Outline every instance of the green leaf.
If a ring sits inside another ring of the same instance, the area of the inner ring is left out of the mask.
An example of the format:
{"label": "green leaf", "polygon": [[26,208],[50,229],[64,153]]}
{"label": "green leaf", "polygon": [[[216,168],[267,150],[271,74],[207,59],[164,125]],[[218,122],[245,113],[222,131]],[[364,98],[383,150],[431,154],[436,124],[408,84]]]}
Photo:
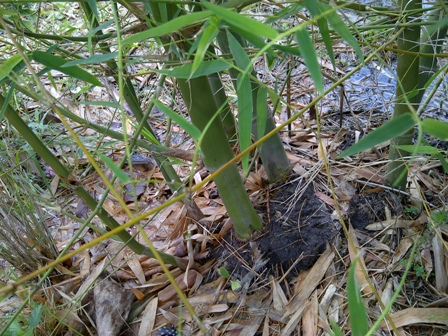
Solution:
{"label": "green leaf", "polygon": [[[443,169],[446,175],[447,173],[448,175],[448,162],[446,160],[445,156],[440,152],[439,151],[436,155],[436,156],[439,160],[441,163]],[[423,137],[423,143],[428,146],[430,145],[427,139]]]}
{"label": "green leaf", "polygon": [[[249,76],[242,73],[239,73],[237,80],[238,111],[238,133],[239,139],[240,151],[244,151],[246,149],[250,146],[251,138],[252,121],[253,107],[252,90]],[[242,157],[242,164],[244,173],[248,175],[249,169],[249,153],[248,153]]]}
{"label": "green leaf", "polygon": [[377,145],[389,140],[402,134],[414,127],[415,123],[412,113],[406,113],[404,114],[392,119],[388,122],[370,133],[364,137],[357,143],[347,149],[337,156],[341,158],[355,154],[374,147]]}
{"label": "green leaf", "polygon": [[231,287],[232,291],[235,291],[241,288],[241,284],[237,281],[235,281],[231,280],[230,283],[231,283]]}
{"label": "green leaf", "polygon": [[330,335],[335,336],[344,336],[343,332],[342,331],[338,325],[334,320],[330,320],[330,324],[333,330],[334,331],[330,331]]}
{"label": "green leaf", "polygon": [[350,31],[346,25],[336,12],[332,8],[331,6],[320,2],[318,4],[320,8],[321,13],[325,13],[325,17],[330,24],[333,28],[344,40],[348,42],[350,46],[354,49],[358,56],[361,62],[363,62],[364,58],[360,47],[356,39],[350,32]]}
{"label": "green leaf", "polygon": [[448,123],[433,119],[429,118],[425,118],[421,123],[423,131],[441,140],[448,140]]}
{"label": "green leaf", "polygon": [[103,106],[113,108],[120,109],[120,104],[116,102],[106,101],[80,101],[78,102],[74,102],[71,104],[79,105],[98,106]]}
{"label": "green leaf", "polygon": [[219,270],[220,274],[223,278],[228,279],[230,276],[228,270],[224,267],[220,267]]}
{"label": "green leaf", "polygon": [[293,16],[303,9],[303,5],[300,3],[293,3],[288,6],[277,12],[266,20],[265,23],[268,24],[274,23],[276,21],[287,18]]}
{"label": "green leaf", "polygon": [[182,79],[188,79],[211,75],[211,74],[227,70],[232,67],[231,63],[229,61],[222,59],[216,59],[218,60],[207,61],[203,61],[195,71],[193,77],[192,74],[193,63],[189,63],[184,65],[168,69],[154,70],[152,71],[159,73],[169,76]]}
{"label": "green leaf", "polygon": [[4,334],[6,336],[19,336],[24,335],[25,331],[22,328],[18,320],[16,318],[8,328]]}
{"label": "green leaf", "polygon": [[365,305],[361,295],[357,281],[355,270],[357,261],[357,259],[354,259],[350,267],[347,282],[347,294],[348,304],[350,315],[350,321],[351,331],[353,336],[364,336],[369,329],[367,315]]}
{"label": "green leaf", "polygon": [[315,46],[314,46],[310,36],[306,28],[301,28],[296,31],[296,38],[300,49],[299,49],[302,56],[309,72],[314,81],[316,88],[319,93],[323,93],[324,89],[321,71],[320,72],[320,67],[315,50]]}
{"label": "green leaf", "polygon": [[136,34],[122,41],[123,45],[139,42],[151,38],[166,35],[177,31],[185,27],[199,22],[203,20],[211,15],[211,11],[203,11],[199,12],[195,12],[187,15],[183,15],[176,18],[157,27]]}
{"label": "green leaf", "polygon": [[128,175],[119,167],[108,157],[102,153],[98,152],[97,154],[106,165],[122,183],[129,183],[130,179]]}
{"label": "green leaf", "polygon": [[115,58],[118,56],[118,52],[112,52],[114,53],[102,54],[97,54],[92,56],[88,58],[70,61],[62,65],[62,67],[67,67],[80,65],[93,64],[97,64],[105,62]]}
{"label": "green leaf", "polygon": [[205,1],[201,1],[201,4],[223,20],[230,24],[239,28],[244,31],[253,34],[255,31],[258,36],[269,38],[273,40],[277,38],[278,32],[274,29],[267,25],[263,23],[247,17],[232,10],[226,9],[216,5],[210,3]]}
{"label": "green leaf", "polygon": [[5,16],[16,16],[20,14],[15,11],[7,10],[0,8],[0,15]]}
{"label": "green leaf", "polygon": [[[146,128],[143,128],[141,132],[141,133],[145,138],[146,139],[152,143],[157,145],[161,145],[157,138]],[[145,122],[144,120],[143,122]]]}
{"label": "green leaf", "polygon": [[39,324],[41,319],[42,313],[42,309],[43,305],[41,304],[40,304],[34,308],[31,313],[28,319],[28,323],[33,329],[37,327]]}
{"label": "green leaf", "polygon": [[[231,24],[228,24],[232,31],[239,35],[240,36],[244,37],[247,41],[259,49],[264,48],[266,45],[265,41],[261,38],[256,33],[248,32],[243,30],[238,27]],[[277,57],[277,54],[271,49],[273,48],[270,48],[266,50],[267,54],[273,57]]]}
{"label": "green leaf", "polygon": [[195,126],[191,123],[186,120],[186,119],[157,100],[153,99],[152,98],[152,102],[158,107],[166,114],[184,130],[192,137],[195,142],[198,142],[200,137],[201,137],[201,131]]}
{"label": "green leaf", "polygon": [[267,117],[267,112],[268,108],[267,101],[267,89],[265,86],[261,86],[258,90],[257,97],[257,129],[258,139],[259,139],[264,136],[265,132],[266,123]]}
{"label": "green leaf", "polygon": [[17,54],[9,58],[1,64],[0,69],[0,81],[7,77],[11,73],[15,66],[17,66],[22,60],[21,54]]}
{"label": "green leaf", "polygon": [[[94,18],[98,18],[99,17],[97,4],[96,1],[97,0],[87,0],[87,2],[91,10],[94,17]],[[89,19],[91,19],[90,17]]]}
{"label": "green leaf", "polygon": [[68,67],[62,67],[66,62],[66,60],[48,53],[40,51],[34,51],[31,58],[38,62],[51,69],[57,70],[67,75],[81,80],[92,84],[98,86],[104,86],[96,77],[84,70],[76,66]]}
{"label": "green leaf", "polygon": [[336,63],[332,44],[333,45],[329,30],[327,21],[322,18],[317,20],[317,22],[319,27],[319,31],[321,35],[324,42],[324,44],[326,48],[328,56],[333,66],[333,70],[336,71]]}
{"label": "green leaf", "polygon": [[205,55],[210,45],[214,40],[219,32],[219,28],[220,20],[215,16],[211,16],[208,21],[202,34],[201,35],[195,57],[192,66],[190,79],[198,68],[199,68],[203,61]]}
{"label": "green leaf", "polygon": [[[247,68],[250,63],[250,59],[243,47],[241,45],[233,35],[230,31],[227,31],[227,35],[230,49],[233,57],[234,57],[236,64],[239,68],[243,70]],[[250,67],[249,71],[253,70]]]}
{"label": "green leaf", "polygon": [[436,148],[432,146],[412,145],[402,145],[398,146],[395,146],[399,149],[410,153],[417,154],[427,154],[431,155],[440,153],[440,151]]}

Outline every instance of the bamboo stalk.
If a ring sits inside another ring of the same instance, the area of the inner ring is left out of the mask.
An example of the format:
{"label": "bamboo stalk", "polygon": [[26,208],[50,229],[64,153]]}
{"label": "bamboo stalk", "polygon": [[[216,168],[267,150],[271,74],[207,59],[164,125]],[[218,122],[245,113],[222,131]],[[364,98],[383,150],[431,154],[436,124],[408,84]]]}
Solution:
{"label": "bamboo stalk", "polygon": [[[191,118],[194,125],[204,132],[201,145],[201,149],[204,155],[203,162],[212,173],[233,158],[233,153],[228,141],[221,119],[216,114],[218,109],[207,77],[198,77],[188,81],[186,80],[178,79],[178,83]],[[222,200],[233,223],[237,235],[242,239],[246,239],[250,238],[252,231],[262,229],[262,224],[261,219],[255,211],[239,174],[236,164],[232,164],[229,168],[225,170],[214,179]]]}
{"label": "bamboo stalk", "polygon": [[[411,95],[412,92],[418,88],[419,74],[419,57],[415,54],[398,54],[397,73],[398,79],[396,89],[396,94],[393,118],[396,118],[404,114],[417,110],[419,104],[418,95]],[[387,168],[387,172],[386,183],[402,191],[406,189],[408,168],[403,157],[407,155],[406,152],[399,150],[396,146],[412,144],[414,130],[410,129],[409,131],[391,140],[389,156],[390,161]],[[397,42],[398,48],[403,50],[412,51],[419,51],[420,47],[420,26],[404,28],[402,33]],[[417,0],[405,1],[407,0],[401,0],[401,7],[403,13],[411,12],[407,19],[407,21],[419,21],[419,14],[414,15],[412,11],[421,9],[421,1]]]}

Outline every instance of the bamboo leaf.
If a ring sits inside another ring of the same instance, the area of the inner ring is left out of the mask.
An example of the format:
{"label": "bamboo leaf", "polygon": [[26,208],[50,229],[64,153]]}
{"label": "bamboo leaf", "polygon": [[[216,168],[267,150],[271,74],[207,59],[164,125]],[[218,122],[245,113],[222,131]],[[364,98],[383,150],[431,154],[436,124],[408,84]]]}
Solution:
{"label": "bamboo leaf", "polygon": [[338,325],[334,320],[330,320],[330,323],[333,331],[330,331],[330,335],[333,336],[344,336],[343,332],[342,331]]}
{"label": "bamboo leaf", "polygon": [[414,145],[401,145],[395,147],[397,148],[404,151],[415,154],[427,154],[431,155],[438,154],[441,152],[438,149],[432,146]]}
{"label": "bamboo leaf", "polygon": [[201,0],[202,5],[213,12],[216,15],[228,23],[241,29],[242,30],[253,34],[255,31],[257,35],[268,38],[273,39],[277,38],[278,34],[276,30],[265,24],[255,20],[247,17],[234,11],[227,9],[221,7]]}
{"label": "bamboo leaf", "polygon": [[448,123],[433,119],[429,118],[425,118],[421,123],[423,131],[441,140],[448,140]]}
{"label": "bamboo leaf", "polygon": [[102,153],[98,152],[98,155],[104,163],[113,173],[122,183],[129,183],[130,179],[128,175],[119,167],[108,157]]}
{"label": "bamboo leaf", "polygon": [[[448,174],[448,162],[446,160],[445,156],[440,152],[436,154],[436,156],[439,160],[441,163],[443,169],[446,174]],[[430,145],[427,139],[423,137],[423,143],[428,146]]]}
{"label": "bamboo leaf", "polygon": [[190,79],[199,77],[211,75],[211,74],[227,70],[232,66],[230,62],[223,59],[216,59],[218,60],[207,61],[203,61],[196,70],[192,76],[193,63],[189,63],[184,65],[168,69],[154,70],[152,71],[159,73],[169,76],[181,79]]}
{"label": "bamboo leaf", "polygon": [[80,65],[93,64],[97,64],[105,62],[115,58],[118,56],[118,52],[112,52],[114,53],[102,54],[97,54],[92,56],[88,58],[77,60],[69,61],[62,65],[62,67],[68,67]]}
{"label": "bamboo leaf", "polygon": [[152,98],[152,102],[158,107],[174,121],[184,130],[192,137],[195,142],[198,142],[200,137],[201,137],[201,132],[196,126],[189,122],[183,117],[157,100],[153,99]]}
{"label": "bamboo leaf", "polygon": [[76,102],[76,101],[71,104],[81,105],[96,106],[103,106],[113,108],[120,109],[120,104],[116,102],[106,101],[82,101]]}
{"label": "bamboo leaf", "polygon": [[264,136],[265,135],[265,131],[267,118],[267,112],[268,108],[267,101],[267,89],[265,86],[261,86],[258,90],[257,97],[257,129],[258,139]]}
{"label": "bamboo leaf", "polygon": [[[243,151],[250,145],[252,123],[253,105],[251,84],[249,76],[247,73],[239,73],[237,80],[238,112],[238,130],[240,150]],[[245,50],[232,34],[228,30],[227,35],[228,35],[229,47],[237,65],[241,69],[246,69],[250,63],[250,60]],[[248,154],[242,157],[242,164],[245,174],[248,173],[249,165],[249,156]],[[249,67],[250,72],[253,67]]]}
{"label": "bamboo leaf", "polygon": [[122,41],[123,45],[139,42],[150,38],[157,37],[169,34],[179,30],[187,26],[198,23],[205,19],[211,15],[211,11],[203,11],[199,12],[195,12],[187,15],[182,15],[159,26],[136,34]]}
{"label": "bamboo leaf", "polygon": [[[238,113],[239,139],[240,150],[243,151],[250,146],[251,137],[252,119],[253,106],[251,85],[249,76],[242,73],[238,75],[237,82],[238,109]],[[249,169],[249,154],[247,154],[242,157],[242,164],[244,173],[248,175]]]}
{"label": "bamboo leaf", "polygon": [[411,113],[407,113],[395,118],[394,118],[385,124],[381,126],[364,137],[357,143],[344,151],[338,155],[338,158],[341,158],[355,154],[371,148],[383,142],[387,141],[404,133],[413,127],[415,123],[414,119]]}
{"label": "bamboo leaf", "polygon": [[292,3],[278,12],[277,12],[264,22],[268,24],[270,24],[282,19],[288,18],[295,15],[296,14],[301,10],[303,9],[303,4],[299,3]]}
{"label": "bamboo leaf", "polygon": [[96,1],[97,0],[87,0],[87,2],[91,10],[94,17],[94,18],[98,18],[99,17],[97,4]]}
{"label": "bamboo leaf", "polygon": [[365,336],[369,328],[368,327],[368,322],[366,310],[359,288],[356,277],[355,271],[355,267],[357,260],[356,258],[350,267],[347,282],[347,294],[348,304],[350,315],[350,321],[351,331],[353,336]]}
{"label": "bamboo leaf", "polygon": [[336,64],[333,47],[332,41],[329,30],[327,21],[326,20],[321,18],[317,20],[317,21],[322,38],[327,51],[327,53],[333,66],[334,71],[336,71]]}
{"label": "bamboo leaf", "polygon": [[350,31],[346,25],[336,12],[332,10],[331,6],[321,2],[319,2],[318,5],[321,13],[325,13],[325,17],[330,24],[337,33],[354,49],[358,56],[363,63],[364,58],[360,47],[356,39],[350,32]]}
{"label": "bamboo leaf", "polygon": [[[238,27],[231,24],[228,24],[232,31],[243,37],[249,42],[257,48],[262,49],[260,48],[264,48],[266,44],[264,40],[257,35],[256,32],[254,33],[243,30]],[[270,48],[266,50],[267,54],[273,57],[277,57],[277,54],[271,49],[273,48]]]}
{"label": "bamboo leaf", "polygon": [[97,86],[104,86],[96,77],[84,70],[76,66],[68,67],[62,67],[66,62],[66,60],[48,53],[40,51],[34,51],[31,58],[38,62],[51,69],[57,70],[69,76],[79,79]]}
{"label": "bamboo leaf", "polygon": [[21,54],[17,54],[9,58],[1,64],[0,69],[0,81],[7,77],[13,71],[14,67],[18,65],[22,60]]}
{"label": "bamboo leaf", "polygon": [[[232,34],[228,31],[227,30],[228,42],[229,40],[229,45],[232,55],[234,58],[237,66],[241,69],[246,69],[250,63],[250,59],[243,47],[241,45]],[[248,70],[251,71],[252,69]]]}
{"label": "bamboo leaf", "polygon": [[309,72],[312,78],[319,93],[323,93],[324,89],[322,77],[319,64],[313,43],[309,34],[306,28],[302,28],[296,31],[296,38],[300,48],[300,52],[303,58]]}
{"label": "bamboo leaf", "polygon": [[192,66],[190,78],[192,77],[195,72],[199,67],[203,61],[206,52],[210,45],[214,40],[219,32],[219,28],[220,20],[215,16],[211,16],[206,24],[203,32],[201,35],[195,57]]}

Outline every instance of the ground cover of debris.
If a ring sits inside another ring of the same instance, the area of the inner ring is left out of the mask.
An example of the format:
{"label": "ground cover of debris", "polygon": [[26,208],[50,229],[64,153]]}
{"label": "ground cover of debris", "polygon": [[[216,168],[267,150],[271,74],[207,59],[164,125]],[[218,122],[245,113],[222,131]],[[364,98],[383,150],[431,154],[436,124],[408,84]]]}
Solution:
{"label": "ground cover of debris", "polygon": [[[335,321],[347,335],[350,331],[346,289],[348,267],[356,257],[367,272],[357,269],[357,277],[370,321],[376,321],[391,300],[409,260],[413,265],[404,285],[377,334],[385,335],[443,335],[448,333],[448,254],[446,248],[448,237],[447,189],[448,179],[437,159],[422,156],[410,164],[409,191],[404,194],[404,202],[384,185],[387,144],[344,160],[336,160],[337,155],[355,141],[355,137],[369,132],[388,118],[388,107],[377,105],[378,101],[391,101],[387,91],[380,100],[371,101],[372,94],[362,89],[361,78],[357,78],[356,92],[349,92],[353,105],[342,111],[343,128],[339,128],[339,102],[332,95],[319,108],[320,132],[317,131],[316,118],[311,112],[294,122],[290,131],[281,134],[294,172],[286,182],[267,186],[263,166],[256,165],[244,183],[266,227],[249,241],[241,241],[236,238],[214,183],[210,182],[191,196],[206,217],[194,220],[182,203],[172,204],[142,224],[154,247],[188,261],[188,267],[181,269],[168,265],[171,275],[185,294],[195,313],[210,335],[326,335],[330,329],[330,321]],[[71,263],[58,269],[58,276],[33,297],[36,301],[51,297],[57,310],[53,319],[46,322],[59,335],[189,335],[201,335],[197,321],[181,300],[156,259],[136,255],[121,242],[110,238],[74,257]],[[142,183],[122,188],[123,197],[131,210],[138,214],[162,204],[172,196],[161,174],[148,153],[142,152],[124,170]],[[177,126],[169,128],[161,111],[155,111],[150,122],[162,140],[168,133],[170,143],[185,151],[191,151],[193,144]],[[80,227],[80,222],[58,215],[47,220],[60,251]],[[295,85],[291,92],[293,105],[302,106],[309,102],[311,82],[305,69],[299,64],[292,74]],[[53,186],[66,211],[80,218],[86,218],[91,214],[87,207],[55,182]],[[114,119],[109,111],[82,105],[71,105],[72,111],[101,123]],[[88,173],[82,183],[98,199],[107,190],[96,173]],[[103,206],[121,224],[129,218],[113,197],[109,195]],[[100,234],[86,228],[74,248],[91,241]],[[4,301],[0,307],[3,313],[15,308],[20,302],[15,295]],[[180,176],[187,177],[190,171],[190,163],[179,159],[175,166]],[[117,163],[123,158],[124,149],[116,144],[107,153]],[[135,76],[136,86],[142,88],[155,81],[155,76]],[[199,164],[193,181],[198,184],[209,174]],[[71,157],[73,149],[60,146],[60,157]],[[96,93],[105,100],[114,94],[112,89]],[[80,134],[86,138],[95,136],[94,131],[84,130]],[[145,244],[133,226],[129,231]],[[410,251],[417,243],[417,254],[411,258]],[[83,159],[77,159],[79,172],[83,170]],[[276,68],[281,80],[283,63]],[[93,219],[92,224],[103,227],[99,219]],[[286,117],[284,113],[277,116],[279,122]],[[446,108],[440,110],[441,118],[446,115]],[[114,121],[113,127],[121,128],[120,122]],[[105,166],[106,175],[112,176]]]}

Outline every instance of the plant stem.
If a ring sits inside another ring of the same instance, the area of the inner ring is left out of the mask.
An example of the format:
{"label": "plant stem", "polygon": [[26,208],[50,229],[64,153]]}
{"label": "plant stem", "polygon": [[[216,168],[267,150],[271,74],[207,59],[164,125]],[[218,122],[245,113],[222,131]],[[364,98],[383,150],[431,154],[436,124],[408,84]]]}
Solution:
{"label": "plant stem", "polygon": [[[417,93],[412,92],[418,88],[419,74],[419,57],[415,54],[398,54],[397,73],[398,78],[397,82],[395,104],[393,118],[396,118],[406,113],[415,113],[418,107],[419,102]],[[406,162],[403,158],[407,153],[400,150],[396,146],[412,144],[414,130],[410,129],[409,131],[391,140],[389,156],[390,161],[387,168],[387,172],[386,183],[391,186],[400,190],[404,191],[406,188],[408,168]],[[420,47],[420,27],[405,27],[397,42],[399,49],[411,51],[419,51]],[[400,5],[404,14],[411,10],[411,14],[407,17],[407,21],[415,21],[419,19],[419,16],[413,16],[412,11],[421,9],[421,2],[417,0],[406,1],[402,0]]]}
{"label": "plant stem", "polygon": [[[221,119],[215,115],[218,111],[209,82],[207,77],[199,77],[189,80],[178,79],[178,83],[193,124],[204,132],[201,145],[201,149],[204,155],[204,163],[209,170],[213,172],[233,158],[233,153],[228,141]],[[218,190],[234,226],[237,235],[242,239],[246,239],[250,238],[252,231],[262,229],[262,223],[259,216],[255,211],[239,174],[236,164],[232,164],[229,168],[223,171],[220,175],[216,176],[215,180]]]}

